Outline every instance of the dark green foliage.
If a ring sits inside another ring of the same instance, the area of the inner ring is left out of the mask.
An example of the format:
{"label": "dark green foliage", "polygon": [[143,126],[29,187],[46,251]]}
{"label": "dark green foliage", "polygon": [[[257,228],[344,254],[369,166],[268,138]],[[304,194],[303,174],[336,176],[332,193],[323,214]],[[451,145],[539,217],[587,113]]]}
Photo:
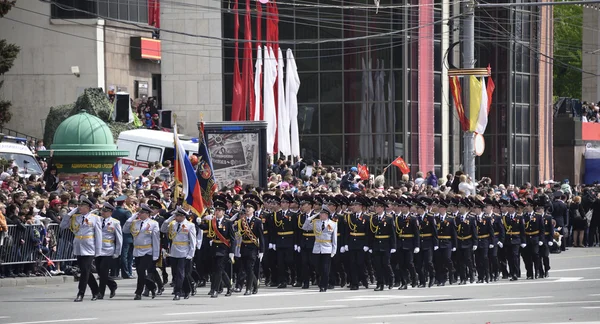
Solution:
{"label": "dark green foliage", "polygon": [[[20,49],[19,47],[13,44],[8,44],[5,39],[0,39],[0,75],[5,74],[12,67]],[[0,98],[0,126],[2,126],[11,120],[12,116],[10,111],[11,103],[10,101],[2,100]],[[16,1],[14,0],[0,0],[0,18],[5,16],[11,8],[15,5]],[[4,83],[0,82],[0,89]]]}
{"label": "dark green foliage", "polygon": [[568,97],[586,100],[596,100],[596,98],[581,98],[582,94],[582,45],[583,7],[574,5],[558,5],[553,7],[554,17],[554,48],[553,79],[554,87],[553,92],[554,96],[563,97]]}
{"label": "dark green foliage", "polygon": [[70,114],[71,116],[76,114],[83,110],[87,111],[90,114],[98,117],[104,121],[107,122],[111,120],[112,106],[106,94],[99,88],[88,88],[84,90],[84,93],[77,100],[73,109]]}
{"label": "dark green foliage", "polygon": [[55,107],[51,107],[46,119],[45,123],[44,132],[44,142],[46,147],[49,147],[53,141],[53,137],[56,130],[61,123],[70,116],[75,104],[67,104]]}

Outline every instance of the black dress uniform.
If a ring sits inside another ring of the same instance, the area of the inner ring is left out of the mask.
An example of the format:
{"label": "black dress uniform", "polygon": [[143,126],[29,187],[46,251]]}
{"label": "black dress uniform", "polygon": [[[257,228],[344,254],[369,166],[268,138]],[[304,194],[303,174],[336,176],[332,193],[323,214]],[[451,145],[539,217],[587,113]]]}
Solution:
{"label": "black dress uniform", "polygon": [[[474,246],[477,246],[478,239],[477,234],[476,220],[468,213],[464,214],[459,214],[456,219],[457,229],[458,246],[457,250],[458,272],[461,280],[459,284],[464,285],[467,281],[467,268],[471,268],[469,273],[473,273],[474,269],[472,269],[472,258]],[[462,203],[468,206],[468,202],[463,201]]]}
{"label": "black dress uniform", "polygon": [[[520,264],[519,253],[521,244],[525,244],[526,241],[523,221],[522,216],[515,213],[510,213],[505,219],[506,236],[505,245],[505,251],[510,271],[511,281],[517,280],[520,272]],[[512,204],[517,204],[517,202],[512,202]]]}
{"label": "black dress uniform", "polygon": [[527,279],[534,279],[534,276],[539,277],[537,273],[540,267],[540,257],[539,252],[540,246],[544,244],[544,235],[543,216],[544,215],[532,212],[524,213],[523,219],[525,226],[526,247],[523,250],[523,257],[525,264]]}
{"label": "black dress uniform", "polygon": [[436,255],[436,273],[439,286],[444,286],[449,276],[451,285],[453,282],[453,275],[454,269],[452,259],[452,252],[456,251],[457,243],[457,234],[455,220],[451,215],[445,214],[440,214],[437,223],[437,228],[439,244],[439,248]]}
{"label": "black dress uniform", "polygon": [[[302,289],[309,289],[309,282],[315,263],[314,257],[312,252],[315,241],[315,233],[312,231],[307,231],[302,228],[305,221],[312,216],[314,212],[312,210],[307,213],[300,213],[296,219],[297,221],[297,225],[295,231],[297,247],[300,251],[301,258],[300,279],[297,283],[302,283]],[[307,195],[300,197],[300,204],[302,205],[306,204],[313,205],[313,198]]]}
{"label": "black dress uniform", "polygon": [[488,283],[490,278],[489,259],[489,249],[494,247],[494,233],[491,216],[484,213],[477,216],[477,234],[478,238],[477,242],[476,259],[477,270],[478,278],[477,282],[480,283],[484,282]]}
{"label": "black dress uniform", "polygon": [[[544,240],[544,244],[540,247],[540,254],[542,261],[540,264],[540,269],[539,273],[544,277],[548,277],[550,268],[551,270],[549,257],[550,253],[550,249],[554,244],[554,227],[552,224],[552,213],[544,213],[542,218],[543,220]],[[546,202],[540,199],[538,203],[545,209]]]}
{"label": "black dress uniform", "polygon": [[[279,288],[286,288],[289,280],[287,269],[293,270],[294,264],[294,253],[296,220],[297,214],[288,209],[289,210],[281,210],[275,213],[273,220],[274,228],[273,230],[274,234],[270,244],[274,245],[274,247],[276,254]],[[290,195],[285,195],[281,198],[290,201],[293,199]]]}
{"label": "black dress uniform", "polygon": [[[375,214],[371,216],[370,223],[370,234],[373,264],[375,272],[377,286],[374,291],[383,291],[386,283],[391,290],[394,282],[394,276],[390,262],[390,255],[397,252],[396,247],[396,240],[394,218],[390,216],[384,211],[380,214]],[[383,209],[388,207],[387,203],[381,199],[375,198],[372,200],[375,206],[381,206]]]}
{"label": "black dress uniform", "polygon": [[[346,223],[348,227],[345,238],[345,247],[349,256],[350,274],[350,286],[351,290],[358,290],[359,281],[368,289],[368,284],[366,276],[366,268],[365,255],[369,249],[368,243],[369,244],[367,235],[369,231],[369,218],[366,212],[360,212],[358,213],[351,213],[347,215]],[[351,199],[351,204],[364,206],[368,203],[365,202],[363,197],[358,196]]]}
{"label": "black dress uniform", "polygon": [[338,284],[338,277],[339,279],[339,285],[343,288],[346,284],[347,281],[346,270],[344,266],[343,257],[346,255],[341,252],[345,250],[345,244],[346,232],[348,229],[345,219],[344,213],[335,213],[330,216],[332,221],[336,222],[338,231],[337,232],[337,250],[335,255],[332,260],[329,285],[328,289],[333,289],[334,286]]}
{"label": "black dress uniform", "polygon": [[501,214],[492,214],[492,225],[494,232],[494,239],[493,241],[494,247],[489,250],[490,269],[491,277],[493,281],[497,281],[500,274],[499,255],[499,251],[504,247],[505,235],[505,230]]}
{"label": "black dress uniform", "polygon": [[[409,213],[399,215],[396,219],[396,224],[397,246],[398,250],[397,252],[399,257],[398,262],[400,266],[400,274],[402,277],[402,285],[398,288],[402,290],[407,289],[408,282],[412,282],[412,287],[417,287],[417,276],[414,261],[414,254],[420,252],[420,236],[419,223],[416,217]],[[410,202],[401,199],[401,203],[410,206]]]}
{"label": "black dress uniform", "polygon": [[[421,215],[417,215],[420,227],[420,237],[421,241],[420,246],[420,251],[416,256],[416,269],[418,274],[420,287],[425,287],[426,285],[427,278],[429,278],[429,288],[434,284],[435,272],[433,264],[433,252],[439,248],[439,245],[437,231],[434,214],[430,212],[426,212]],[[424,198],[416,204],[422,204],[421,207],[425,209],[431,202],[428,198]]]}
{"label": "black dress uniform", "polygon": [[[240,251],[242,266],[246,275],[246,291],[244,295],[256,294],[258,290],[258,280],[254,273],[254,267],[257,258],[262,258],[264,251],[264,236],[263,232],[262,221],[252,215],[247,216],[242,214],[240,219],[238,221],[237,228],[241,238],[241,244]],[[258,207],[258,203],[251,199],[247,199],[243,202],[244,206],[250,205],[256,210]]]}

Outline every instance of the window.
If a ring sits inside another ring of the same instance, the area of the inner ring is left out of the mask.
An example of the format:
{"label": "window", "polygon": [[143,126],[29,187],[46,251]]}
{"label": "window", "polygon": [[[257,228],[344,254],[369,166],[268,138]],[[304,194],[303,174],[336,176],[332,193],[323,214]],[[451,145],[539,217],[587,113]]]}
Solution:
{"label": "window", "polygon": [[162,149],[160,148],[152,147],[141,145],[139,145],[136,154],[136,160],[140,161],[149,162],[153,162],[160,161],[161,159],[162,153]]}
{"label": "window", "polygon": [[137,22],[148,23],[148,0],[55,0],[51,7],[51,17],[61,19],[86,19],[99,17],[103,17],[120,20]]}
{"label": "window", "polygon": [[79,19],[94,18],[97,13],[97,0],[55,0],[51,7],[51,18],[72,19]]}

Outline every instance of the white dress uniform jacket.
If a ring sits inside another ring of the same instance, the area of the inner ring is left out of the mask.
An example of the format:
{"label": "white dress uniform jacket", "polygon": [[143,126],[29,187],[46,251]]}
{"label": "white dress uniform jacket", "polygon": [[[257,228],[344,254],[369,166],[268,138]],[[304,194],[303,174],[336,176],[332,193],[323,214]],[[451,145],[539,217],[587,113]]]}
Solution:
{"label": "white dress uniform jacket", "polygon": [[90,213],[85,215],[77,214],[78,209],[75,209],[68,213],[62,220],[60,226],[61,229],[70,229],[75,235],[73,243],[73,254],[76,256],[96,256],[100,254],[102,246],[102,239],[101,218]]}
{"label": "white dress uniform jacket", "polygon": [[160,230],[157,222],[149,218],[143,221],[137,218],[137,213],[126,221],[123,230],[124,233],[131,233],[134,239],[133,240],[134,247],[133,254],[134,257],[140,257],[146,255],[151,255],[154,261],[158,260],[160,253]]}
{"label": "white dress uniform jacket", "polygon": [[111,256],[116,257],[120,256],[122,247],[123,239],[122,229],[119,221],[112,218],[113,217],[109,217],[105,219],[101,218],[100,222],[102,227],[102,248],[100,254],[96,256]]}
{"label": "white dress uniform jacket", "polygon": [[315,254],[329,254],[336,253],[337,249],[337,223],[329,219],[324,221],[319,219],[314,219],[308,218],[303,225],[303,230],[308,231],[313,231],[315,234],[315,241],[312,253]]}
{"label": "white dress uniform jacket", "polygon": [[161,225],[161,232],[166,233],[171,241],[171,245],[169,251],[169,256],[175,258],[186,258],[191,259],[194,255],[197,242],[196,229],[194,224],[186,220],[179,223],[174,220],[175,216],[171,216]]}

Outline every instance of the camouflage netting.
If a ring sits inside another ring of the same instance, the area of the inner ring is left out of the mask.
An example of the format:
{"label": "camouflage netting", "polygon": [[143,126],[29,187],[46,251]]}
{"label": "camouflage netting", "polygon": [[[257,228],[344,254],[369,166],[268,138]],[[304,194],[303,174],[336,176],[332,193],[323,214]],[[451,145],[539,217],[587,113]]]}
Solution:
{"label": "camouflage netting", "polygon": [[46,119],[44,137],[44,142],[46,147],[50,146],[53,140],[54,133],[62,121],[84,110],[88,113],[97,117],[107,123],[116,141],[120,132],[137,128],[132,124],[114,122],[111,118],[113,107],[105,93],[99,88],[87,88],[84,92],[77,100],[74,104],[70,104],[54,107],[52,107]]}

